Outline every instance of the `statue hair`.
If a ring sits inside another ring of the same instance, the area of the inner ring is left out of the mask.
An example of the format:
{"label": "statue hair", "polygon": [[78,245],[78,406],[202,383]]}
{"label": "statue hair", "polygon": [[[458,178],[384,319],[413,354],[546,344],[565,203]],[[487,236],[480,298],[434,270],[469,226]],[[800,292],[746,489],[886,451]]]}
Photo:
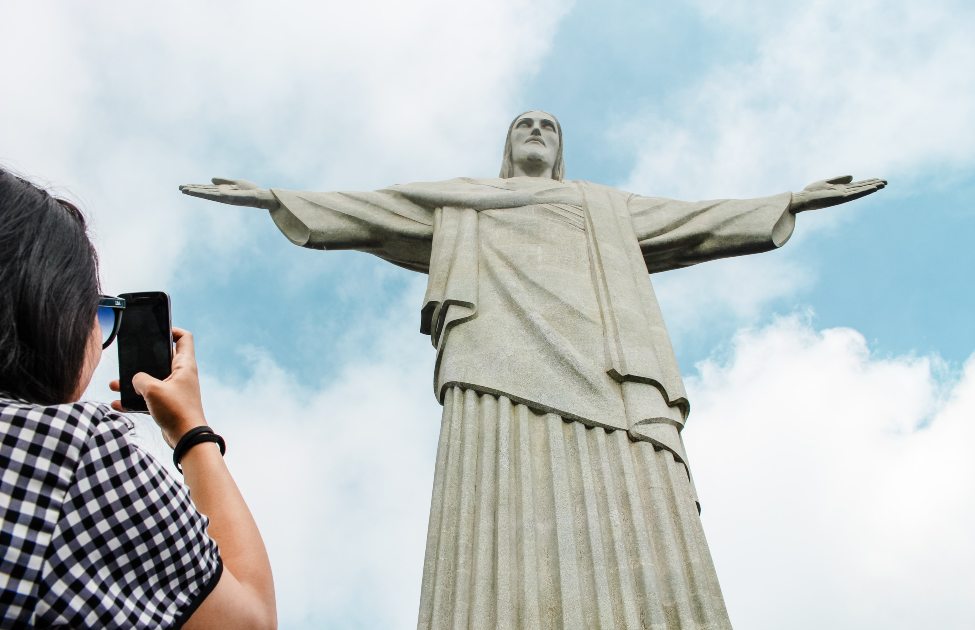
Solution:
{"label": "statue hair", "polygon": [[[512,158],[511,133],[517,121],[526,114],[532,111],[544,111],[542,110],[528,110],[520,114],[513,119],[509,126],[504,148],[502,164],[499,177],[504,178],[509,178],[514,176],[514,166]],[[555,116],[544,112],[550,116],[555,122],[559,140],[559,145],[555,161],[552,171],[552,179],[563,182],[565,170],[563,156],[563,136],[560,123]]]}

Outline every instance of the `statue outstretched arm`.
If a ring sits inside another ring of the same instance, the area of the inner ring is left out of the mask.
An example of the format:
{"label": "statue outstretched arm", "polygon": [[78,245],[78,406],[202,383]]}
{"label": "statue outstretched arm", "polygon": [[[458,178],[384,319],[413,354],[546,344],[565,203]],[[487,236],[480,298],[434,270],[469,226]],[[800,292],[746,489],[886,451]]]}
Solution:
{"label": "statue outstretched arm", "polygon": [[875,178],[854,182],[852,176],[846,175],[824,180],[820,180],[808,185],[801,192],[793,193],[790,209],[794,214],[805,211],[819,209],[841,204],[866,196],[884,188],[888,184],[886,180]]}
{"label": "statue outstretched arm", "polygon": [[628,203],[634,230],[648,270],[652,273],[685,267],[715,259],[764,252],[782,246],[790,238],[795,226],[795,214],[791,212],[792,194],[786,193],[762,198],[738,200],[732,199],[690,202],[633,195]]}
{"label": "statue outstretched arm", "polygon": [[199,184],[181,185],[179,188],[181,192],[188,195],[222,203],[233,205],[254,207],[269,210],[273,210],[279,207],[279,203],[270,190],[261,188],[254,184],[245,180],[241,180],[221,178],[212,178],[212,185]]}
{"label": "statue outstretched arm", "polygon": [[752,199],[689,202],[632,195],[628,201],[631,218],[648,269],[651,273],[684,267],[711,260],[763,252],[780,247],[790,238],[795,226],[795,215],[800,212],[833,206],[865,196],[883,188],[887,182],[879,178],[853,182],[849,175],[813,182],[799,192]]}
{"label": "statue outstretched arm", "polygon": [[305,247],[330,250],[349,249],[371,253],[402,267],[421,272],[428,271],[431,249],[435,208],[408,197],[395,189],[366,192],[309,192],[262,188],[244,180],[214,178],[211,185],[184,185],[179,188],[184,194],[222,203],[267,209],[277,228],[294,244]]}

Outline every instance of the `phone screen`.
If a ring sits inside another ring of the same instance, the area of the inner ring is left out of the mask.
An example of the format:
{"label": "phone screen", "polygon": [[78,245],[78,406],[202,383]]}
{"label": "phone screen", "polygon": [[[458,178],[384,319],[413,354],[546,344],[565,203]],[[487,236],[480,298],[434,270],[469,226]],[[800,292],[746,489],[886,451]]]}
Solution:
{"label": "phone screen", "polygon": [[171,372],[173,353],[170,305],[169,296],[162,292],[126,293],[118,296],[126,300],[117,339],[119,362],[121,403],[124,409],[131,411],[148,411],[145,400],[136,393],[132,385],[132,377],[139,372],[145,372],[158,379],[165,379]]}

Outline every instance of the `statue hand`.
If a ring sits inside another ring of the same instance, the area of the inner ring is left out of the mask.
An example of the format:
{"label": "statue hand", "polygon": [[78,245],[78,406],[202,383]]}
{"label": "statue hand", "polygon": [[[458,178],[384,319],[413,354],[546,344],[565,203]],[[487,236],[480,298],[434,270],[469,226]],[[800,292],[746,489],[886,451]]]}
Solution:
{"label": "statue hand", "polygon": [[793,193],[792,203],[790,209],[794,214],[799,212],[824,208],[844,203],[868,195],[885,187],[888,181],[880,179],[869,179],[856,182],[852,182],[852,176],[847,175],[815,182],[805,187],[801,192]]}
{"label": "statue hand", "polygon": [[239,180],[219,178],[212,178],[213,185],[183,185],[179,187],[180,191],[188,195],[227,204],[262,208],[272,210],[279,207],[279,203],[271,192],[245,180]]}

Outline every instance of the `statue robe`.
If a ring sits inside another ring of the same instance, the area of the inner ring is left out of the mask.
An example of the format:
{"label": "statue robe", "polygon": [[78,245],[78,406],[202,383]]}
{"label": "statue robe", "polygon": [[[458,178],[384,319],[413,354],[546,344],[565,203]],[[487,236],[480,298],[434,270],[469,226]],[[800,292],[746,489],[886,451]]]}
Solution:
{"label": "statue robe", "polygon": [[309,248],[365,250],[397,265],[430,274],[420,324],[437,349],[434,390],[444,408],[427,539],[418,626],[422,630],[456,629],[585,628],[727,629],[731,627],[704,535],[680,433],[689,409],[676,362],[647,274],[718,258],[764,251],[783,244],[794,227],[790,193],[745,201],[722,200],[691,203],[632,195],[592,183],[519,177],[507,179],[466,179],[404,185],[367,193],[314,193],[273,190],[281,206],[270,214],[290,241]]}
{"label": "statue robe", "polygon": [[429,334],[438,353],[433,386],[441,404],[450,385],[506,397],[528,407],[594,426],[627,431],[632,439],[650,441],[687,463],[680,437],[689,406],[660,310],[646,274],[719,258],[766,251],[785,244],[794,226],[790,192],[760,199],[687,202],[634,195],[593,183],[519,177],[507,179],[468,179],[401,185],[370,193],[324,193],[272,190],[282,206],[271,213],[276,224],[294,244],[317,249],[352,249],[369,252],[400,266],[430,274],[421,317],[421,332]]}

